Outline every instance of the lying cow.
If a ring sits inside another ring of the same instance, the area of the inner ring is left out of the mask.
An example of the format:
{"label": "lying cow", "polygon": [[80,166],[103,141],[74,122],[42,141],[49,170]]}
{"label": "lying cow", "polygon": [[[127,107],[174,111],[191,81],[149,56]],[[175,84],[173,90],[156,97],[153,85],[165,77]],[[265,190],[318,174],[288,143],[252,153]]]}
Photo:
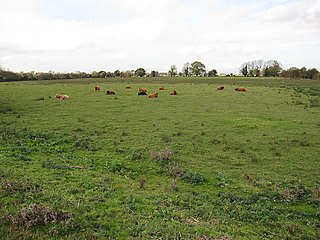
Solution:
{"label": "lying cow", "polygon": [[158,97],[158,93],[156,91],[155,93],[149,94],[149,96],[147,97],[152,98],[157,98]]}
{"label": "lying cow", "polygon": [[107,90],[106,93],[108,95],[115,95],[115,92],[110,90]]}
{"label": "lying cow", "polygon": [[246,92],[246,89],[244,88],[235,88],[235,91],[240,92]]}
{"label": "lying cow", "polygon": [[176,90],[174,90],[169,94],[172,95],[177,95],[177,94]]}
{"label": "lying cow", "polygon": [[100,91],[101,90],[100,86],[95,86],[95,91]]}
{"label": "lying cow", "polygon": [[56,98],[59,100],[67,100],[71,98],[67,95],[62,95],[56,94],[55,97]]}
{"label": "lying cow", "polygon": [[149,95],[145,92],[138,92],[138,95]]}
{"label": "lying cow", "polygon": [[139,92],[147,92],[147,89],[145,88],[139,88]]}
{"label": "lying cow", "polygon": [[159,90],[165,90],[164,87],[160,87]]}
{"label": "lying cow", "polygon": [[224,90],[224,86],[221,86],[216,89],[218,90]]}
{"label": "lying cow", "polygon": [[131,87],[133,86],[127,86],[124,88],[129,89],[133,88]]}

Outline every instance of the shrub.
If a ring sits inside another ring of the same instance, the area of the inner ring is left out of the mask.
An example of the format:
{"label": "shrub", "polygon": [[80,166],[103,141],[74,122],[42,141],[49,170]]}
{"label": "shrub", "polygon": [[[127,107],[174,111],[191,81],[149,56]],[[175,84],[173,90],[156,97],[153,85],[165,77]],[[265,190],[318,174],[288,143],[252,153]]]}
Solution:
{"label": "shrub", "polygon": [[161,166],[168,166],[170,162],[172,162],[174,158],[174,152],[170,150],[165,150],[160,152],[152,151],[151,154],[151,158],[155,160],[160,163]]}
{"label": "shrub", "polygon": [[191,173],[186,174],[181,178],[184,182],[193,184],[194,185],[199,185],[204,184],[209,181],[202,175],[197,173],[193,173],[189,172]]}
{"label": "shrub", "polygon": [[132,155],[131,159],[134,160],[140,160],[145,159],[145,149],[135,149],[132,154]]}
{"label": "shrub", "polygon": [[69,213],[65,213],[46,207],[43,206],[39,204],[31,204],[26,208],[22,208],[12,219],[13,223],[27,228],[34,226],[38,226],[45,225],[56,222],[61,222],[71,218],[71,216]]}

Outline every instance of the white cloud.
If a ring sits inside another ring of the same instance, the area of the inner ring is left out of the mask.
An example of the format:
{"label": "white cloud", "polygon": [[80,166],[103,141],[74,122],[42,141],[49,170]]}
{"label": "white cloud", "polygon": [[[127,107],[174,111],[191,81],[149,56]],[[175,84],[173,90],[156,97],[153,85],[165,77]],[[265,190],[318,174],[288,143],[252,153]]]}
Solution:
{"label": "white cloud", "polygon": [[[284,67],[297,66],[320,67],[320,62],[314,56],[313,52],[320,52],[320,0],[281,0],[261,1],[245,0],[241,1],[203,0],[106,0],[58,0],[54,1],[46,0],[0,0],[0,28],[2,33],[0,40],[0,66],[18,71],[46,71],[50,70],[63,71],[122,70],[144,67],[151,70],[167,71],[170,65],[176,64],[179,69],[186,62],[200,60],[210,69],[215,68],[220,72],[237,71],[242,62],[257,59],[276,59],[283,63]],[[299,57],[304,48],[306,53],[310,53],[310,59]]]}

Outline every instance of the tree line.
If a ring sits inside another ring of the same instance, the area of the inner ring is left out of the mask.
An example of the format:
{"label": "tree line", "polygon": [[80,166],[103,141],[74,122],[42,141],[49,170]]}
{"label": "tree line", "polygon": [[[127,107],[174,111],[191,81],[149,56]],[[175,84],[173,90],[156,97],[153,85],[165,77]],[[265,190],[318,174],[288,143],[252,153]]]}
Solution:
{"label": "tree line", "polygon": [[[205,65],[199,61],[195,61],[191,63],[186,62],[179,72],[176,65],[171,65],[167,72],[161,72],[153,70],[151,72],[147,72],[144,68],[139,68],[135,70],[128,70],[124,71],[116,70],[114,72],[106,71],[94,71],[90,73],[83,72],[77,71],[79,72],[63,73],[50,71],[48,72],[15,72],[8,70],[6,70],[0,67],[0,81],[37,80],[71,79],[82,78],[115,78],[120,77],[124,78],[133,77],[157,77],[168,76],[173,77],[177,76],[186,77],[214,77],[218,75],[217,69],[214,69],[207,71]],[[283,70],[280,62],[273,60],[265,61],[261,59],[242,63],[239,69],[240,76],[251,77],[277,77],[279,76],[289,78],[320,79],[320,74],[318,70],[314,68],[310,69],[292,67],[286,70]],[[234,76],[230,73],[224,76]]]}

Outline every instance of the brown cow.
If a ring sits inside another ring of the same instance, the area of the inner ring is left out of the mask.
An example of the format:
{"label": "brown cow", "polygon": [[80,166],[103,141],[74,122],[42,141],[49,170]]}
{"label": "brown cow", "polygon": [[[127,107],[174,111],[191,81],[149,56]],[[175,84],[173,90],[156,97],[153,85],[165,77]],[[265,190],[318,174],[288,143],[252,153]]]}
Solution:
{"label": "brown cow", "polygon": [[131,86],[126,86],[126,89],[131,89],[133,87]]}
{"label": "brown cow", "polygon": [[172,95],[177,95],[177,94],[176,90],[174,90],[169,94]]}
{"label": "brown cow", "polygon": [[101,90],[100,86],[95,86],[95,91],[100,91]]}
{"label": "brown cow", "polygon": [[218,90],[224,90],[224,86],[221,86],[216,89]]}
{"label": "brown cow", "polygon": [[164,87],[160,87],[159,90],[165,90]]}
{"label": "brown cow", "polygon": [[59,100],[67,100],[71,98],[67,95],[62,95],[56,94],[55,97],[56,98]]}
{"label": "brown cow", "polygon": [[110,90],[107,90],[106,93],[108,95],[115,95],[115,92]]}
{"label": "brown cow", "polygon": [[240,92],[246,92],[246,89],[244,88],[235,88],[235,91]]}
{"label": "brown cow", "polygon": [[150,95],[147,97],[152,98],[157,98],[158,97],[158,93],[156,92],[152,94],[148,94]]}
{"label": "brown cow", "polygon": [[147,89],[145,88],[139,88],[139,92],[147,92]]}

